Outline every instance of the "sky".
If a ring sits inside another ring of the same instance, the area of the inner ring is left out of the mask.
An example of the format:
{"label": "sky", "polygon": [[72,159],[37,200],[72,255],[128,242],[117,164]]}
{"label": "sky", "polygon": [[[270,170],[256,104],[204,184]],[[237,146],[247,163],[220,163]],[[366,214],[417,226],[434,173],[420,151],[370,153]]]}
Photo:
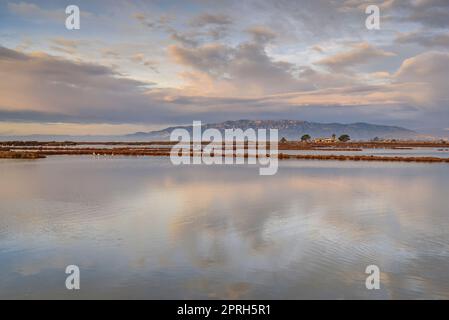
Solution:
{"label": "sky", "polygon": [[[170,125],[191,124],[194,119],[208,123],[242,119],[284,119],[342,123],[363,122],[402,126],[425,133],[449,134],[449,1],[445,0],[250,0],[110,1],[104,0],[34,1],[0,0],[0,135],[57,134],[121,134],[159,129]],[[366,7],[375,3],[380,9],[380,30],[370,30],[365,27]],[[79,30],[68,30],[65,26],[67,5],[76,5],[81,9]]]}

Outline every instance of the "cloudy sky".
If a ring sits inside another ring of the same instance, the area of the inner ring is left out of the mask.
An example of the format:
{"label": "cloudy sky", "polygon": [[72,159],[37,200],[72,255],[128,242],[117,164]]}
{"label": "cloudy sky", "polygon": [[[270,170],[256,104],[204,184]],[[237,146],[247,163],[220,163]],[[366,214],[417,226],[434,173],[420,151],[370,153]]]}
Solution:
{"label": "cloudy sky", "polygon": [[[43,134],[119,134],[156,129],[169,125],[191,123],[193,119],[208,122],[243,119],[291,119],[324,122],[366,122],[403,126],[425,132],[449,132],[449,1],[445,0],[251,0],[109,1],[105,0],[65,1],[40,0],[36,1],[0,0],[0,135]],[[65,7],[71,4],[79,5],[81,12],[81,30],[65,29]],[[380,30],[367,30],[365,9],[370,3],[379,5],[381,13]]]}

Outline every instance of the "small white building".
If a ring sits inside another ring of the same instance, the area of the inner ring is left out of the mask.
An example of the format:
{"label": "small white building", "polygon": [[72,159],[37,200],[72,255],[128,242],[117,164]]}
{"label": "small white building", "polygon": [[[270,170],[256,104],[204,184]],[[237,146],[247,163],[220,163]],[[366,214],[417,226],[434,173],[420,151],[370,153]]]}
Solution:
{"label": "small white building", "polygon": [[313,141],[313,142],[318,143],[333,143],[337,141],[336,137],[318,137],[320,138],[315,138]]}

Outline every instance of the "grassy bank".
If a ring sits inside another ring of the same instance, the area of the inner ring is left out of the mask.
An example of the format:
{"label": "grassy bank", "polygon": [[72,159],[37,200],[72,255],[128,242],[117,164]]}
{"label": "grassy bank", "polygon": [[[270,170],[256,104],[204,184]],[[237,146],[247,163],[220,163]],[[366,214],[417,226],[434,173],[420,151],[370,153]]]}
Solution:
{"label": "grassy bank", "polygon": [[45,158],[45,155],[33,152],[26,152],[6,151],[0,151],[0,159],[34,159]]}

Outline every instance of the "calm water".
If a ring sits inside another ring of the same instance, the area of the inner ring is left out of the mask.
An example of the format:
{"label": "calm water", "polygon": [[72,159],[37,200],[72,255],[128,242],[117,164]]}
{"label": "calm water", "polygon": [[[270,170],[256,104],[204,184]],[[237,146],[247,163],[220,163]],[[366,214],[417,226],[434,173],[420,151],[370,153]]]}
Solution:
{"label": "calm water", "polygon": [[[258,298],[290,299],[305,298],[335,299],[350,298],[372,299],[425,298],[449,298],[449,164],[384,163],[301,161],[283,161],[276,176],[259,176],[257,168],[244,166],[205,166],[173,167],[167,158],[112,158],[73,157],[51,157],[36,161],[0,160],[0,298],[228,298],[235,299]],[[76,264],[81,268],[81,290],[73,293],[65,289],[65,266]],[[376,291],[365,290],[365,267],[372,263],[381,268],[381,289]]]}

